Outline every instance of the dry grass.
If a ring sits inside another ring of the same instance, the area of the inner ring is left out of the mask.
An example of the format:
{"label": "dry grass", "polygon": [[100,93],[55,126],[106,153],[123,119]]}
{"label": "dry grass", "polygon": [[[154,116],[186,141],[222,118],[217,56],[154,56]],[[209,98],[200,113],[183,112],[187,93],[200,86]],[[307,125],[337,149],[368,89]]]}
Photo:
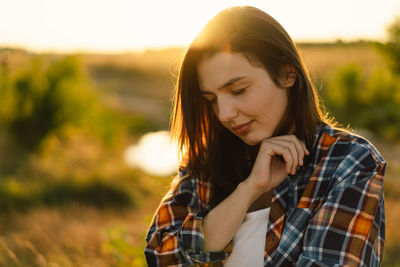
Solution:
{"label": "dry grass", "polygon": [[311,72],[316,76],[327,76],[337,69],[337,67],[352,63],[360,64],[365,72],[368,74],[377,66],[384,63],[384,61],[376,49],[368,45],[355,45],[353,46],[306,46],[304,47],[300,46],[300,50],[303,57],[304,62]]}
{"label": "dry grass", "polygon": [[[6,217],[2,217],[0,223],[0,266],[114,266],[136,266],[144,264],[143,246],[144,242],[144,234],[147,229],[150,214],[156,207],[161,196],[165,191],[167,179],[154,178],[152,187],[156,188],[154,194],[139,209],[128,209],[117,212],[110,210],[102,210],[78,204],[70,204],[55,208],[38,208],[27,213],[13,213]],[[126,250],[114,242],[121,243],[132,248],[132,252],[122,261],[116,258]],[[133,261],[136,265],[130,265]]]}

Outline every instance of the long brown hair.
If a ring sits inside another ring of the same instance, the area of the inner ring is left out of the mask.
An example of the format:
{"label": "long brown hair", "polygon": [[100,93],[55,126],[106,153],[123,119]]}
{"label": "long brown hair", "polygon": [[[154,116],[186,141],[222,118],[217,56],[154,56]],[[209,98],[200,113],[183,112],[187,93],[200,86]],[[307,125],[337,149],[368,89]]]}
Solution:
{"label": "long brown hair", "polygon": [[324,122],[333,126],[335,123],[320,108],[324,108],[317,92],[311,81],[306,68],[296,46],[282,26],[273,18],[262,10],[249,6],[239,6],[225,9],[210,20],[188,48],[181,65],[177,82],[171,121],[171,138],[177,140],[181,153],[181,166],[186,166],[190,175],[195,175],[204,181],[209,180],[212,184],[211,199],[210,206],[215,206],[230,194],[241,181],[248,177],[258,151],[259,146],[250,146],[222,126],[209,104],[201,97],[197,72],[197,65],[201,60],[218,52],[225,51],[233,53],[242,53],[251,63],[260,64],[266,69],[274,83],[279,86],[279,77],[284,66],[289,65],[293,66],[297,75],[295,83],[288,91],[288,104],[285,114],[275,130],[272,136],[285,135],[295,123],[295,135],[310,148],[314,141],[316,126]]}

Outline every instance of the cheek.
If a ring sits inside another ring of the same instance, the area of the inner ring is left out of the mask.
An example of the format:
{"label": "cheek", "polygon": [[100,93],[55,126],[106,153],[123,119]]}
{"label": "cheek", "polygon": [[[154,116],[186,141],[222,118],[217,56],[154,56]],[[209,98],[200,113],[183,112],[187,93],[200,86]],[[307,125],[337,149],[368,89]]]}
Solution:
{"label": "cheek", "polygon": [[278,89],[274,91],[269,90],[263,94],[259,94],[258,96],[254,98],[252,102],[249,106],[249,110],[254,114],[261,116],[260,120],[275,121],[279,121],[283,113],[285,112],[287,104],[287,96],[286,91]]}
{"label": "cheek", "polygon": [[269,91],[264,88],[257,88],[257,91],[246,101],[248,108],[249,112],[256,114],[265,113],[269,113],[268,110],[272,108],[270,107],[275,105],[275,100],[274,98]]}

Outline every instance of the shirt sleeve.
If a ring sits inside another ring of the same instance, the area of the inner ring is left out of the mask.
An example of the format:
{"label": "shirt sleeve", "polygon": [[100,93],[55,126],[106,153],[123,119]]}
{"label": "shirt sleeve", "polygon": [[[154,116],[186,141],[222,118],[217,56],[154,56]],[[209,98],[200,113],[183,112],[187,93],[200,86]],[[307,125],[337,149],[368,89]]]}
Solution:
{"label": "shirt sleeve", "polygon": [[[206,190],[199,187],[199,180],[192,177],[185,177],[186,170],[182,168],[179,172],[173,183],[177,182],[177,187],[171,186],[170,190],[162,199],[153,217],[153,219],[146,235],[146,242],[145,255],[148,266],[202,266],[207,263],[217,263],[229,256],[229,252],[221,251],[208,252],[204,251],[203,219],[207,211],[203,208],[204,204],[199,196],[200,190]],[[212,264],[206,265],[211,266]]]}
{"label": "shirt sleeve", "polygon": [[304,236],[303,250],[297,262],[297,266],[376,266],[380,266],[383,254],[385,235],[385,215],[383,185],[383,180],[387,162],[371,162],[367,166],[361,165],[354,168],[343,167],[336,175],[337,182],[329,193],[323,204],[315,211],[310,220]]}

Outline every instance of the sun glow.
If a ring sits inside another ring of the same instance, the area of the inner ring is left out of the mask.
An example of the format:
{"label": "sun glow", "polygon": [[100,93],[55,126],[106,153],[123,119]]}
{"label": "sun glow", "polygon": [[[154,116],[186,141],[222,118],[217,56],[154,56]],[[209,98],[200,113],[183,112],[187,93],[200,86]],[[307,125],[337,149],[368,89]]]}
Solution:
{"label": "sun glow", "polygon": [[[333,41],[337,39],[348,40],[364,39],[383,40],[385,36],[385,26],[393,20],[395,15],[400,13],[400,3],[396,0],[388,0],[376,1],[369,0],[337,1],[321,1],[317,0],[297,1],[286,0],[278,1],[253,0],[219,1],[206,0],[202,1],[180,0],[161,1],[91,0],[82,1],[74,0],[44,0],[40,1],[18,0],[8,1],[0,0],[1,7],[0,26],[0,46],[20,46],[39,51],[47,50],[54,51],[89,51],[122,52],[145,49],[150,47],[185,46],[189,44],[209,19],[221,10],[227,7],[237,5],[252,5],[266,11],[280,22],[293,38],[297,41]],[[359,9],[363,12],[353,12]]]}
{"label": "sun glow", "polygon": [[128,147],[125,153],[125,162],[130,166],[136,168],[140,168],[144,171],[151,174],[161,176],[166,176],[174,174],[177,170],[178,166],[178,153],[176,145],[169,142],[169,135],[168,131],[160,131],[146,134],[141,138],[138,144]]}

